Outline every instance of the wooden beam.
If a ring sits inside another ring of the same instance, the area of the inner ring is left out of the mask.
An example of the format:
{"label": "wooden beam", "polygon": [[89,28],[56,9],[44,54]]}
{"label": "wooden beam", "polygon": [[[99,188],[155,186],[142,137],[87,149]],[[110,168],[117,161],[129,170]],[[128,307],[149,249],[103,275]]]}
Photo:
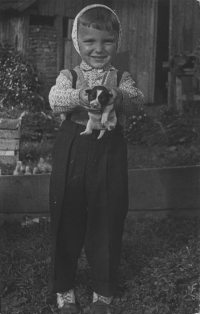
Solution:
{"label": "wooden beam", "polygon": [[190,95],[192,96],[188,95],[182,95],[182,100],[185,101],[191,100],[192,101],[200,101],[200,95],[196,94],[198,95]]}
{"label": "wooden beam", "polygon": [[15,151],[11,150],[0,150],[0,156],[5,156],[3,157],[10,156],[15,156]]}
{"label": "wooden beam", "polygon": [[19,119],[4,119],[0,118],[0,129],[14,130],[18,130],[19,131],[21,123],[21,120]]}
{"label": "wooden beam", "polygon": [[[200,166],[192,166],[190,167],[183,167],[152,169],[139,169],[129,170],[129,212],[137,216],[151,216],[155,218],[163,217],[167,214],[183,216],[200,216]],[[0,217],[19,217],[27,215],[34,216],[48,215],[49,211],[49,187],[50,175],[46,175],[0,176]]]}
{"label": "wooden beam", "polygon": [[20,137],[20,133],[18,131],[12,130],[1,130],[0,128],[0,140],[1,138],[12,139],[19,139]]}
{"label": "wooden beam", "polygon": [[182,105],[182,82],[180,78],[176,77],[176,108],[180,111],[182,111],[183,110]]}
{"label": "wooden beam", "polygon": [[5,139],[7,138],[1,139],[0,137],[0,151],[7,150],[19,150],[19,140],[17,139]]}
{"label": "wooden beam", "polygon": [[18,154],[11,156],[0,156],[0,162],[7,165],[7,164],[11,165],[12,164],[16,164],[16,163],[19,159],[19,152],[16,153]]}
{"label": "wooden beam", "polygon": [[61,15],[57,15],[55,19],[55,25],[57,32],[57,72],[58,72],[62,69],[63,69],[63,36],[63,16]]}

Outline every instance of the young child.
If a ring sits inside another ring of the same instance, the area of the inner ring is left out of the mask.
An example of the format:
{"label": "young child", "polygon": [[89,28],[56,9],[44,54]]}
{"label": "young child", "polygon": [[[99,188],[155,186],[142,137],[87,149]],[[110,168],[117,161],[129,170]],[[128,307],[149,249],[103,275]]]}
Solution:
{"label": "young child", "polygon": [[[57,78],[56,85],[52,87],[49,97],[51,107],[55,113],[66,113],[66,118],[62,124],[53,149],[53,165],[50,186],[50,208],[52,231],[52,265],[50,283],[51,292],[57,293],[58,306],[62,314],[75,314],[82,313],[75,294],[75,279],[79,256],[83,246],[91,269],[91,276],[93,292],[93,301],[89,309],[89,314],[107,314],[111,313],[110,305],[117,287],[117,274],[120,261],[121,246],[124,224],[128,209],[127,147],[122,134],[122,117],[133,113],[135,107],[142,105],[144,101],[143,93],[134,87],[134,82],[129,73],[125,72],[121,75],[111,64],[120,46],[122,33],[120,21],[114,11],[103,5],[90,5],[82,10],[75,18],[72,33],[73,44],[83,60],[75,69],[75,73],[69,70],[63,70]],[[110,101],[114,106],[118,119],[117,127],[111,131],[107,130],[101,139],[97,139],[101,128],[101,124],[89,135],[79,135],[85,130],[88,119],[89,104],[85,90],[97,85],[105,85],[111,92],[113,96]]]}

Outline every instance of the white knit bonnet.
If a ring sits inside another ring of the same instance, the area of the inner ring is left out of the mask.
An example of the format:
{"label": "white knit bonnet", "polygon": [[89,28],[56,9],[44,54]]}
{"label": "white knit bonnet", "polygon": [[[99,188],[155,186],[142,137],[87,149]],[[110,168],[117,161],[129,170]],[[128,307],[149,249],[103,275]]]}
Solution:
{"label": "white knit bonnet", "polygon": [[82,14],[88,10],[89,10],[96,7],[100,7],[105,8],[111,11],[115,16],[119,24],[119,34],[118,41],[117,52],[118,52],[121,45],[122,37],[122,27],[120,21],[118,17],[114,11],[108,7],[104,5],[98,4],[92,4],[94,5],[90,5],[84,8],[79,12],[75,18],[73,25],[72,32],[72,38],[74,46],[77,52],[80,54],[80,52],[78,44],[78,32],[77,34],[78,28],[78,20]]}

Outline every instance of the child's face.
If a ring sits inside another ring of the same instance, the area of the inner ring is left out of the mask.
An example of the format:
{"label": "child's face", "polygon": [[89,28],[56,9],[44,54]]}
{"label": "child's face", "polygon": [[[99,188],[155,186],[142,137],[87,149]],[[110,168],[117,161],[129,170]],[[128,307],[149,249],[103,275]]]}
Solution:
{"label": "child's face", "polygon": [[78,41],[80,53],[82,58],[86,63],[92,67],[97,69],[101,69],[108,65],[113,60],[115,56],[117,51],[118,37],[118,33],[115,31],[110,31],[98,30],[91,27],[87,27],[79,24],[78,33]]}

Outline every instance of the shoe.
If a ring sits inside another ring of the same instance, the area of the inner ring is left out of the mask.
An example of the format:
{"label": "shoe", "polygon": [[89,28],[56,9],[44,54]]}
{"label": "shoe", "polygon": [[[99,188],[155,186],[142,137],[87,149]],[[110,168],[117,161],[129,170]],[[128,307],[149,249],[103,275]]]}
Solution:
{"label": "shoe", "polygon": [[80,304],[69,303],[65,303],[63,307],[61,309],[60,307],[60,312],[58,313],[63,314],[82,314],[82,311],[79,305]]}
{"label": "shoe", "polygon": [[90,305],[90,308],[88,314],[112,314],[111,309],[111,308],[110,304],[108,304],[100,300],[98,300],[94,302]]}
{"label": "shoe", "polygon": [[75,296],[74,290],[70,290],[70,291],[63,293],[57,293],[57,300],[58,306],[60,310],[59,313],[62,314],[82,314],[82,311],[79,304],[76,299]]}

